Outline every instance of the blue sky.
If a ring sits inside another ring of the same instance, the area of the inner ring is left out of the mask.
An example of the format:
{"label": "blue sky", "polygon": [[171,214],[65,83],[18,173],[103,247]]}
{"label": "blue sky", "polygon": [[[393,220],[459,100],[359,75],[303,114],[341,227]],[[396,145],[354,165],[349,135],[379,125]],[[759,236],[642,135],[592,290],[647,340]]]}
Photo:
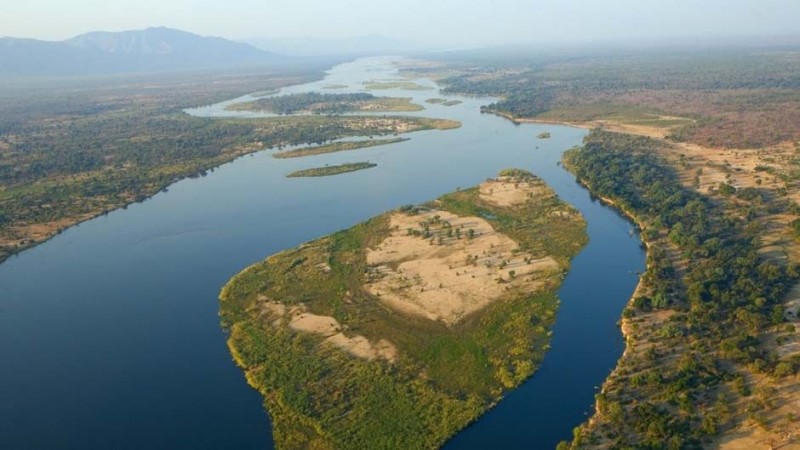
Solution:
{"label": "blue sky", "polygon": [[153,26],[167,26],[202,34],[238,39],[269,37],[346,37],[371,34],[379,34],[420,44],[473,46],[506,43],[559,42],[677,37],[800,34],[800,0],[479,0],[228,0],[224,1],[176,0],[3,0],[0,4],[0,35],[56,40],[95,30],[115,31]]}

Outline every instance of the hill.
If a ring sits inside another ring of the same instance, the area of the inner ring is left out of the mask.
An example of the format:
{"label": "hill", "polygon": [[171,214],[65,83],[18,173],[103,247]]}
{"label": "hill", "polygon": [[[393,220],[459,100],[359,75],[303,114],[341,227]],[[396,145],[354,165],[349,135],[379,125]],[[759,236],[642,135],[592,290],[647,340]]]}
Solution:
{"label": "hill", "polygon": [[93,32],[77,36],[64,41],[42,41],[31,39],[0,38],[0,76],[79,76],[210,68],[260,64],[280,61],[282,57],[246,44],[230,41],[222,38],[201,36],[180,30],[159,27],[119,32]]}

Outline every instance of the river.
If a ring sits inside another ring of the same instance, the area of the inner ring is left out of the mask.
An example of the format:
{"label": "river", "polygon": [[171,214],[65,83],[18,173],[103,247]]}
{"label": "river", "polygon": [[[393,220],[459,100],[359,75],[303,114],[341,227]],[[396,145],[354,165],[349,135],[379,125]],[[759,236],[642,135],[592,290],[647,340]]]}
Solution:
{"label": "river", "polygon": [[[460,130],[412,132],[410,141],[367,149],[295,159],[273,159],[269,150],[246,156],[220,167],[201,178],[183,180],[150,199],[80,225],[0,265],[0,449],[264,449],[272,447],[268,418],[258,393],[248,387],[241,371],[232,363],[217,316],[219,289],[233,274],[268,255],[349,226],[399,205],[426,201],[459,187],[473,186],[507,166],[528,169],[549,183],[561,198],[577,207],[587,219],[590,243],[576,259],[559,293],[562,300],[550,349],[539,372],[487,414],[447,444],[447,448],[552,448],[591,412],[594,393],[620,357],[624,344],[616,324],[644,266],[644,253],[630,223],[596,201],[558,163],[564,150],[581,143],[585,130],[553,125],[518,125],[478,110],[492,99],[445,96],[464,102],[457,106],[429,105],[417,115],[461,120]],[[369,58],[335,67],[323,81],[286,89],[282,92],[358,92],[363,81],[398,78],[391,58]],[[302,168],[366,160],[379,164],[376,168],[332,177],[289,179],[285,174]],[[413,97],[416,103],[441,95],[435,90],[425,91],[392,89],[375,95]],[[253,115],[223,111],[226,103],[188,111],[198,116]],[[551,139],[536,139],[543,130],[551,132]],[[335,91],[323,89],[336,84],[350,87]],[[421,84],[436,89],[432,80],[417,80]]]}

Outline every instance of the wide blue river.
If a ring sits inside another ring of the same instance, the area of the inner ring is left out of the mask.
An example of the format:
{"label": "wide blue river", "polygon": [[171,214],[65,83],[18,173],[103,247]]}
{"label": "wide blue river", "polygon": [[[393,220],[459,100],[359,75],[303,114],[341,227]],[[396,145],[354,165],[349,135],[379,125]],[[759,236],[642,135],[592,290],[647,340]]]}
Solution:
{"label": "wide blue river", "polygon": [[[585,130],[551,125],[518,125],[478,110],[492,99],[450,97],[464,102],[452,107],[424,104],[425,99],[441,96],[432,80],[416,80],[431,91],[378,90],[377,95],[412,97],[427,108],[417,115],[460,120],[464,125],[458,130],[413,132],[404,143],[298,159],[273,159],[269,150],[240,158],[200,178],[181,181],[151,199],[82,224],[0,265],[0,450],[69,449],[271,449],[270,423],[258,393],[248,387],[241,371],[232,363],[218,319],[218,292],[233,274],[270,254],[357,223],[399,205],[426,201],[459,187],[473,186],[507,166],[529,169],[550,184],[561,198],[577,207],[588,220],[590,243],[574,262],[559,294],[562,300],[550,349],[539,372],[482,418],[447,444],[447,449],[512,448],[552,448],[591,413],[594,393],[620,357],[624,343],[616,324],[644,266],[644,253],[630,223],[593,199],[558,163],[564,150],[581,144]],[[370,58],[334,67],[324,81],[288,88],[284,92],[322,91],[332,85],[348,85],[342,92],[359,91],[365,81],[398,79],[392,58]],[[284,177],[289,171],[321,165],[370,160],[377,168],[330,177],[305,179]],[[225,103],[188,111],[199,116],[248,115],[224,112]],[[551,139],[536,139],[541,131],[550,131]]]}

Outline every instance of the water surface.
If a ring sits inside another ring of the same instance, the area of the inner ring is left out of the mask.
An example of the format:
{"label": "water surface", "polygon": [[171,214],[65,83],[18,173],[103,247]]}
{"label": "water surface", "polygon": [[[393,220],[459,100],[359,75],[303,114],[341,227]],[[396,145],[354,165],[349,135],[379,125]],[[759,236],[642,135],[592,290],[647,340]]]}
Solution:
{"label": "water surface", "polygon": [[[622,352],[622,340],[616,323],[643,266],[643,254],[628,222],[595,201],[557,164],[563,151],[582,142],[584,130],[548,125],[515,125],[498,117],[479,114],[479,107],[492,100],[444,96],[435,91],[387,90],[374,95],[414,97],[427,111],[411,114],[460,120],[464,127],[449,131],[434,130],[409,134],[410,142],[297,159],[273,159],[268,151],[246,156],[220,167],[201,178],[182,180],[149,200],[71,228],[59,236],[0,264],[0,449],[263,449],[272,447],[268,418],[258,393],[248,387],[241,371],[232,363],[217,316],[219,288],[235,273],[268,255],[352,225],[399,205],[426,201],[460,187],[472,186],[510,166],[534,171],[586,216],[591,242],[576,259],[560,293],[562,300],[552,346],[539,372],[483,418],[448,444],[450,448],[552,448],[558,440],[566,439],[591,409],[594,387],[601,383]],[[323,92],[356,92],[363,81],[398,78],[389,58],[372,58],[335,67],[323,81],[284,89],[284,93],[318,90],[332,84],[349,85],[349,89]],[[356,161],[376,162],[376,168],[330,177],[289,179],[284,176],[297,169]],[[254,113],[224,112],[224,104],[189,111],[196,115],[258,116]],[[465,101],[455,107],[423,104],[431,96]],[[541,131],[551,131],[552,139],[536,139]],[[435,88],[429,79],[416,81]]]}

